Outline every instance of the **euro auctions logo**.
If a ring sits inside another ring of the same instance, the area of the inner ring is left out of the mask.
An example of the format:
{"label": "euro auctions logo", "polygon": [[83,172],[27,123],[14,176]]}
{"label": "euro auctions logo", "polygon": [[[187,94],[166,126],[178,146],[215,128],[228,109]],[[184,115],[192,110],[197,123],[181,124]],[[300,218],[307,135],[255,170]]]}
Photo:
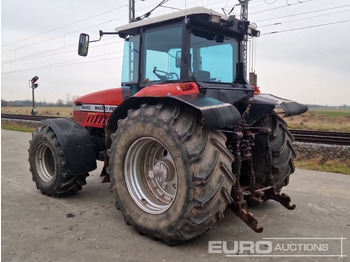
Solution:
{"label": "euro auctions logo", "polygon": [[344,242],[347,239],[342,237],[338,238],[264,238],[258,241],[208,241],[208,254],[222,254],[227,256],[225,257],[331,257],[342,258],[346,257],[343,248]]}

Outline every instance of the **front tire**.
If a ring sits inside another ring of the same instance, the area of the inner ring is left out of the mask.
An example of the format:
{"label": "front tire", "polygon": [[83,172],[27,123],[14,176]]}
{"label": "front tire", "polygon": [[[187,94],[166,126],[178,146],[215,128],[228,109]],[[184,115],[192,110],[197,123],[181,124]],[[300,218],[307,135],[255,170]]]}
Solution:
{"label": "front tire", "polygon": [[119,208],[124,215],[126,223],[135,227],[137,231],[152,237],[160,239],[169,244],[176,244],[193,238],[203,233],[212,227],[216,221],[222,219],[224,210],[232,201],[231,190],[236,181],[231,168],[233,157],[225,146],[226,138],[221,132],[204,130],[195,113],[187,111],[174,105],[157,104],[159,105],[144,105],[139,109],[129,111],[126,118],[119,121],[116,133],[111,135],[112,143],[111,148],[108,152],[110,161],[109,170],[114,194]]}
{"label": "front tire", "polygon": [[35,183],[37,188],[44,194],[55,197],[60,197],[70,195],[82,189],[82,186],[86,184],[87,173],[79,175],[69,174],[67,169],[65,167],[65,161],[62,148],[53,130],[49,126],[45,125],[45,126],[38,128],[36,132],[34,133],[30,142],[29,153],[30,172],[32,173],[32,178]]}

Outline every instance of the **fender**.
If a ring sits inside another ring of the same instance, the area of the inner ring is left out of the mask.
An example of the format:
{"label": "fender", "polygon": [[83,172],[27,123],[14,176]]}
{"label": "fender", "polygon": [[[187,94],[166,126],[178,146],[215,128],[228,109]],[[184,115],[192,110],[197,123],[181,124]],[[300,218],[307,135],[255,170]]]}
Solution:
{"label": "fender", "polygon": [[149,96],[145,97],[131,97],[126,100],[114,111],[109,119],[107,129],[112,133],[116,131],[117,127],[117,121],[126,117],[128,109],[136,109],[145,103],[152,104],[163,103],[167,104],[174,103],[181,104],[195,110],[195,111],[199,112],[202,118],[203,127],[207,129],[221,129],[227,127],[231,127],[237,124],[241,120],[241,115],[236,107],[228,103],[226,103],[200,93],[193,94],[176,96],[156,97]]}
{"label": "fender", "polygon": [[95,155],[92,142],[88,131],[72,119],[64,118],[58,118],[56,119],[48,119],[41,121],[45,124],[51,127],[56,135],[59,142],[62,147],[66,164],[67,170],[70,175],[77,175],[91,171],[97,168]]}
{"label": "fender", "polygon": [[299,115],[307,111],[309,106],[305,105],[269,94],[255,94],[254,97],[254,101],[251,108],[249,116],[247,120],[247,125],[251,125],[258,121],[266,115],[270,114],[274,112],[278,114],[283,114],[284,117]]}

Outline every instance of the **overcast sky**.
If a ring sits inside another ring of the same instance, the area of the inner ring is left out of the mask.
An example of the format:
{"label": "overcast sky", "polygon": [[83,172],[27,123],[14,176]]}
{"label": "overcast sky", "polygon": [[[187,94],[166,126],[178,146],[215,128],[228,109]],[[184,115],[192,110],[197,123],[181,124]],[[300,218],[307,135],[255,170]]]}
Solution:
{"label": "overcast sky", "polygon": [[[66,0],[2,0],[1,15],[1,72],[1,98],[7,100],[32,99],[28,81],[35,75],[39,76],[39,87],[35,90],[36,101],[56,102],[59,98],[64,100],[96,91],[120,86],[123,41],[117,36],[104,36],[102,41],[90,45],[89,56],[84,58],[77,55],[78,36],[82,32],[89,33],[91,38],[97,38],[99,29],[106,31],[114,31],[115,27],[128,23],[128,0],[86,0],[82,1]],[[249,5],[249,20],[256,23],[262,35],[256,40],[254,46],[253,67],[249,65],[258,75],[258,84],[262,92],[269,93],[285,98],[308,104],[335,105],[350,104],[350,12],[350,1],[346,0],[252,0]],[[235,0],[187,0],[170,0],[164,5],[181,9],[197,6],[203,6],[222,13],[222,8],[229,10],[239,1]],[[142,15],[158,4],[162,0],[136,0],[136,16]],[[177,11],[170,8],[158,8],[151,16]],[[239,14],[239,6],[236,6],[233,13]]]}

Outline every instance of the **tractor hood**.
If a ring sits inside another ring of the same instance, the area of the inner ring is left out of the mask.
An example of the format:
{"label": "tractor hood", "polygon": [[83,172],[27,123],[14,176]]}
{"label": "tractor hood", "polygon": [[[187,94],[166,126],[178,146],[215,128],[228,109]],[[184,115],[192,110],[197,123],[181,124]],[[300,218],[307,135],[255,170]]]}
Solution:
{"label": "tractor hood", "polygon": [[82,96],[74,100],[74,104],[78,105],[83,104],[88,104],[109,105],[119,105],[122,103],[123,99],[123,89],[121,88],[112,88],[114,89],[109,89],[95,92]]}

